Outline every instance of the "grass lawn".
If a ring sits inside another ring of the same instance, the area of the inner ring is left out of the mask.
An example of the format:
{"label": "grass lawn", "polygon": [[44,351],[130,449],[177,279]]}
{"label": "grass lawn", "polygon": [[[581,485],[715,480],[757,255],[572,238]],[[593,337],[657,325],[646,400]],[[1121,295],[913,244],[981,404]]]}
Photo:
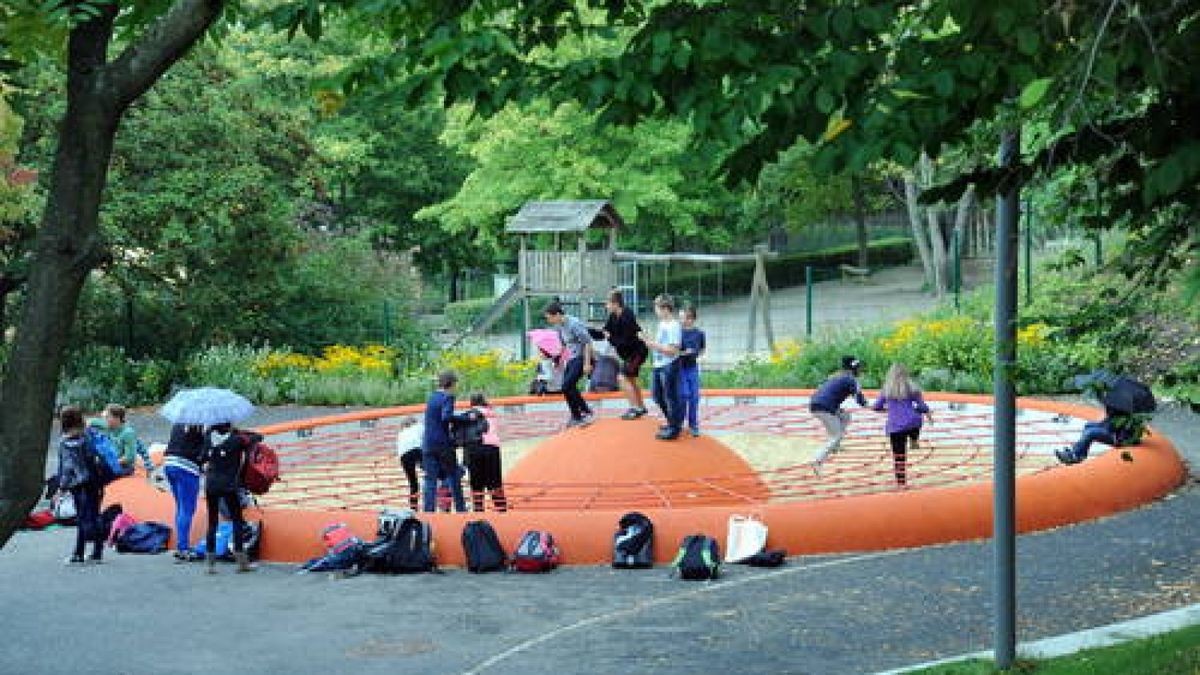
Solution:
{"label": "grass lawn", "polygon": [[1200,675],[1200,624],[1177,631],[1109,647],[1083,651],[1078,653],[1047,660],[1019,660],[1010,671],[998,671],[991,661],[973,660],[916,671],[924,675],[988,675],[999,672],[1046,675]]}

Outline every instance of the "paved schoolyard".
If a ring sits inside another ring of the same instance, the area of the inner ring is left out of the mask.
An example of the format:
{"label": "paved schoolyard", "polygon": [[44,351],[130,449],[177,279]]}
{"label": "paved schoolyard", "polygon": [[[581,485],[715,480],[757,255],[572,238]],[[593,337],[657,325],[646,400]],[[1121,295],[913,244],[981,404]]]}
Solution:
{"label": "paved schoolyard", "polygon": [[[984,541],[885,553],[794,558],[778,571],[732,566],[718,583],[672,581],[665,570],[616,571],[600,567],[566,568],[547,575],[471,575],[455,569],[440,575],[331,579],[323,575],[297,575],[291,566],[266,565],[256,574],[206,577],[196,565],[174,565],[168,556],[110,556],[104,565],[70,569],[61,564],[74,531],[19,533],[0,554],[0,633],[5,636],[0,673],[459,673],[463,672],[684,673],[725,670],[753,673],[860,673],[881,670],[989,647],[992,633],[991,545]],[[1018,542],[1018,639],[1027,641],[1193,604],[1200,598],[1200,490],[1194,480],[1165,500],[1109,519],[1021,537]],[[1171,408],[1155,420],[1197,467],[1200,431],[1196,416]],[[255,422],[313,414],[312,410],[270,410]],[[154,421],[141,417],[141,430],[154,438]]]}

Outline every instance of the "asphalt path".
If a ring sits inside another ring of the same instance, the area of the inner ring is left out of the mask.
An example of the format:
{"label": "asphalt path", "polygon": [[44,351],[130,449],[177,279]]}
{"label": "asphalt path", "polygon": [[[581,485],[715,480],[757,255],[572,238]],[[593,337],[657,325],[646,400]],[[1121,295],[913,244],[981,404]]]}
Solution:
{"label": "asphalt path", "polygon": [[[297,573],[292,565],[263,565],[256,574],[234,574],[228,565],[212,578],[194,564],[177,565],[167,556],[110,555],[102,566],[68,567],[61,564],[73,539],[73,529],[18,534],[0,554],[0,673],[527,673],[533,670],[570,673],[867,673],[991,647],[994,561],[989,541],[878,553],[793,558],[775,571],[726,565],[721,581],[697,583],[671,579],[665,569],[619,571],[601,567],[564,568],[545,575],[471,574],[456,569],[433,575],[339,579]],[[1030,641],[1195,604],[1200,596],[1200,489],[1195,478],[1155,504],[1105,519],[1018,538],[1018,640]],[[1195,465],[1200,452],[1200,425],[1195,414],[1169,407],[1154,422]],[[266,409],[252,424],[316,414],[312,408]],[[165,427],[146,414],[132,419],[150,439],[165,435]]]}

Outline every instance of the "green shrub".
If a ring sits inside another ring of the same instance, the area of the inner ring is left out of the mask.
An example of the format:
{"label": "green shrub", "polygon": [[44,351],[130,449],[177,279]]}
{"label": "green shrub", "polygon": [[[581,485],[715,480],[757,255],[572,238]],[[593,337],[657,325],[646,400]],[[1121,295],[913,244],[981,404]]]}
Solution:
{"label": "green shrub", "polygon": [[231,389],[257,403],[267,403],[279,395],[277,387],[272,383],[267,387],[268,381],[257,376],[254,369],[255,364],[271,352],[270,348],[264,347],[258,348],[236,345],[216,345],[194,354],[187,360],[185,368],[185,384],[190,387],[208,386]]}

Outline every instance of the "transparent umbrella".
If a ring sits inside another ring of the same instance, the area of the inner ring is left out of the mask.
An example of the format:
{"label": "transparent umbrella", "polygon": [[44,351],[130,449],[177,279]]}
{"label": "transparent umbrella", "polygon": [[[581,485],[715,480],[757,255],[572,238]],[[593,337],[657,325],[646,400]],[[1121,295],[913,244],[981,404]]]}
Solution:
{"label": "transparent umbrella", "polygon": [[159,409],[159,414],[173,423],[180,424],[211,425],[237,422],[253,414],[255,407],[248,399],[228,389],[204,387],[196,389],[181,390]]}

